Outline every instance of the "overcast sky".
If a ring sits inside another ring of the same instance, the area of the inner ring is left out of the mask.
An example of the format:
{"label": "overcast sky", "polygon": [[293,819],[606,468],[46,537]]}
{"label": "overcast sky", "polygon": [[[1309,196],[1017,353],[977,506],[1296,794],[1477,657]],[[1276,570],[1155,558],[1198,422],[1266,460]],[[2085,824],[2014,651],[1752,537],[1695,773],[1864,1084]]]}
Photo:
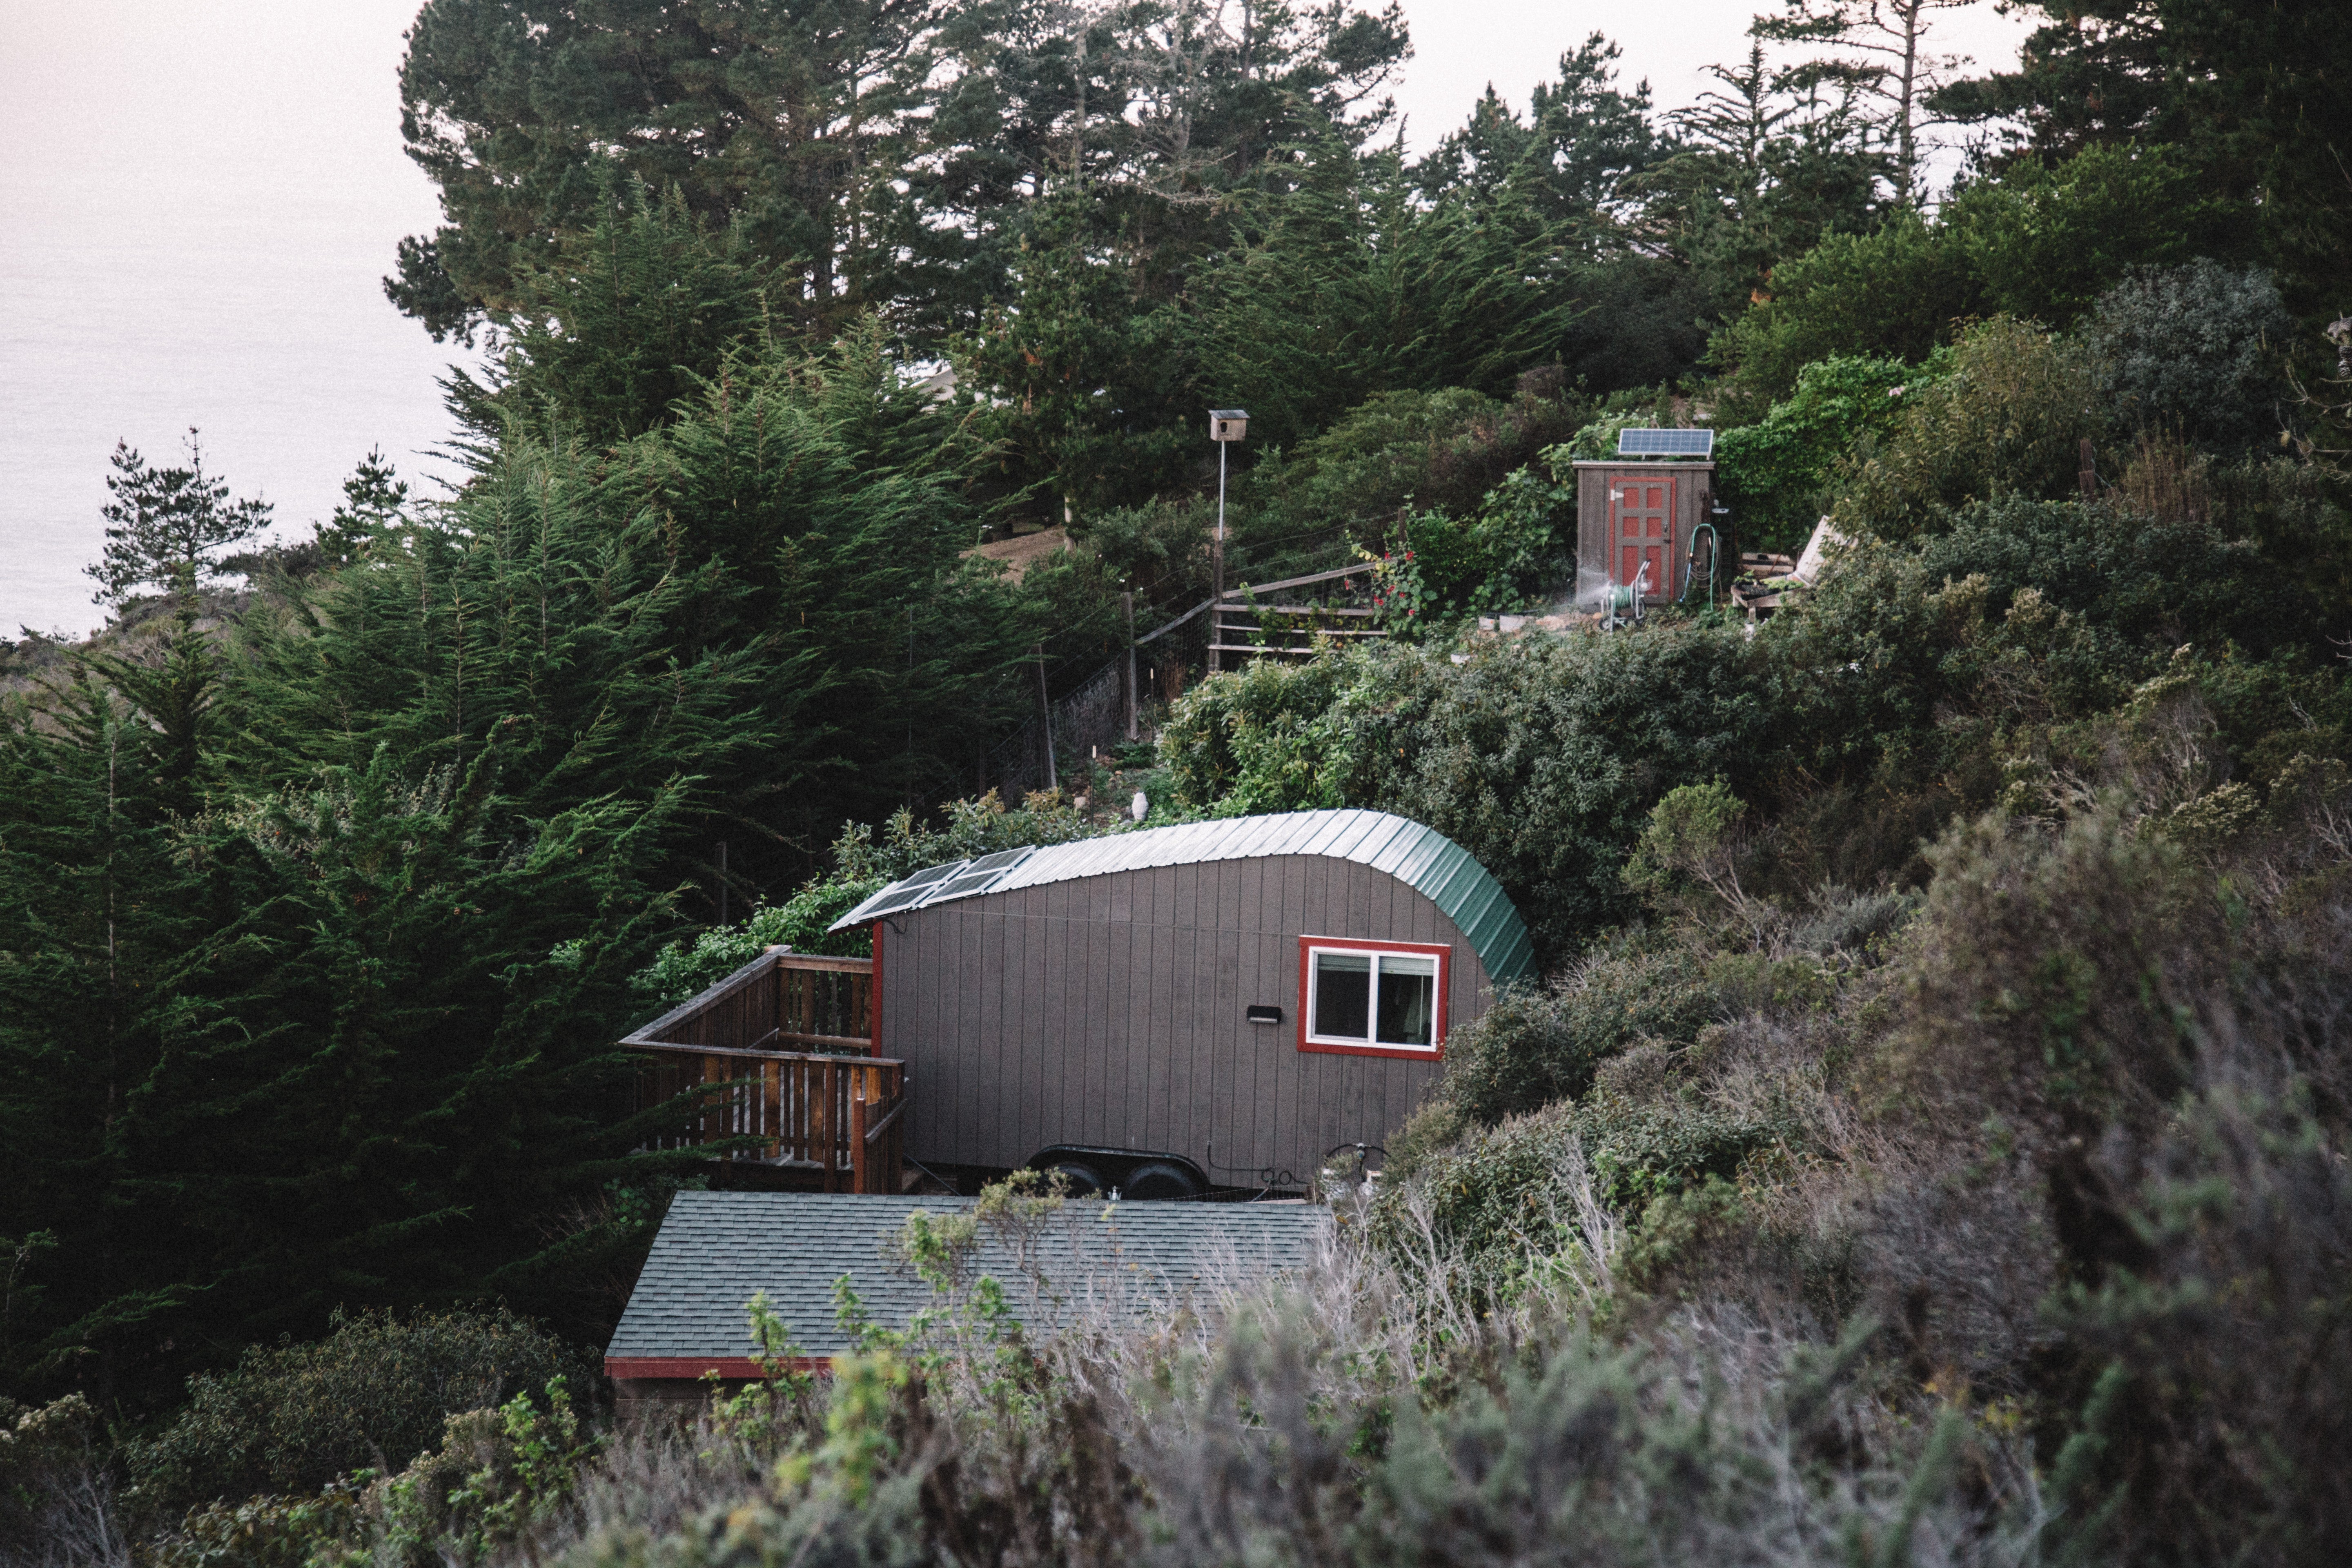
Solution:
{"label": "overcast sky", "polygon": [[[201,425],[209,465],[276,505],[283,530],[299,534],[332,509],[341,479],[374,444],[418,479],[447,469],[429,455],[447,431],[434,378],[451,355],[384,302],[379,286],[401,235],[429,229],[437,216],[431,186],[401,153],[395,71],[415,0],[0,0],[0,636],[20,626],[79,633],[98,623],[79,567],[98,555],[108,453],[123,437],[155,460],[176,460],[184,428]],[[1738,58],[1755,0],[1655,0],[1647,5],[1518,0],[1406,0],[1416,51],[1396,90],[1412,144],[1423,147],[1459,121],[1489,81],[1517,106],[1576,42],[1597,28],[1622,43],[1627,80],[1646,77],[1668,109],[1697,95],[1706,64]],[[1980,3],[1941,24],[1952,45],[1986,60],[2012,58],[2022,27]]]}

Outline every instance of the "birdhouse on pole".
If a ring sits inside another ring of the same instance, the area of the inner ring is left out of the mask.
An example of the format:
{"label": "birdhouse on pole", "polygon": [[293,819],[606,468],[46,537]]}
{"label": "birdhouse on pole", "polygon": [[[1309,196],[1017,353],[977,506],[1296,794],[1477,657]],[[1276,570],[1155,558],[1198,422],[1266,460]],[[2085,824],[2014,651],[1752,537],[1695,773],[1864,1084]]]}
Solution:
{"label": "birdhouse on pole", "polygon": [[1244,439],[1248,416],[1244,409],[1210,409],[1211,433],[1213,442],[1235,442]]}

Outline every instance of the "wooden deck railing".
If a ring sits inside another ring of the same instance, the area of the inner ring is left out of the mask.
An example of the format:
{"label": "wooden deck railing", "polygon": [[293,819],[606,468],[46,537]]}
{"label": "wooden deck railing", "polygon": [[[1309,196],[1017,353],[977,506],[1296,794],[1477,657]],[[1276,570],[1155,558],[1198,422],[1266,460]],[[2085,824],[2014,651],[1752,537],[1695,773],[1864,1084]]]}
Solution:
{"label": "wooden deck railing", "polygon": [[898,1193],[906,1089],[903,1062],[875,1057],[871,961],[799,954],[776,948],[621,1041],[652,1058],[640,1086],[641,1104],[654,1106],[698,1089],[700,1107],[688,1126],[655,1144],[666,1148],[724,1145],[719,1157],[817,1169],[825,1190]]}

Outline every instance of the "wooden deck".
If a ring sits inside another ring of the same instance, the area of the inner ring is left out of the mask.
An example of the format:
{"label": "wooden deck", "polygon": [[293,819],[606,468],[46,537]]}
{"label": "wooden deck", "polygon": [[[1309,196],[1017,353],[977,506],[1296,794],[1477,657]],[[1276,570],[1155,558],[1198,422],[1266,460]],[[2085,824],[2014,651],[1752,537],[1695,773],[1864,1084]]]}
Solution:
{"label": "wooden deck", "polygon": [[637,1030],[619,1043],[649,1058],[639,1089],[641,1107],[663,1104],[693,1092],[698,1108],[682,1130],[654,1143],[660,1148],[711,1147],[719,1159],[793,1168],[813,1174],[822,1190],[895,1194],[900,1190],[905,1091],[905,1063],[875,1056],[876,1023],[871,960],[826,957],[772,949],[698,995]]}

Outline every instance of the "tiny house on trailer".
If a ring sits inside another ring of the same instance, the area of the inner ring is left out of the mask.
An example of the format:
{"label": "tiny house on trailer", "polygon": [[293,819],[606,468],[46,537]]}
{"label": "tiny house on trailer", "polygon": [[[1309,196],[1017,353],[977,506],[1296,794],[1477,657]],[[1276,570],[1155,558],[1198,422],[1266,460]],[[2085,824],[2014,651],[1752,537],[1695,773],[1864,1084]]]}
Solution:
{"label": "tiny house on trailer", "polygon": [[834,929],[872,923],[876,1054],[905,1067],[905,1155],[931,1170],[981,1173],[1026,1165],[1064,1170],[1078,1190],[1119,1188],[1131,1198],[1186,1196],[1212,1185],[1299,1186],[1341,1145],[1377,1144],[1404,1121],[1442,1070],[1448,1034],[1488,1007],[1496,986],[1528,973],[1533,950],[1525,924],[1495,878],[1433,828],[1385,813],[1349,810],[1261,816],[1137,831],[928,868],[886,888],[845,915]]}
{"label": "tiny house on trailer", "polygon": [[[1710,459],[1714,431],[1702,429],[1627,429],[1620,433],[1619,457],[1613,461],[1574,461],[1578,521],[1578,562],[1580,577],[1624,588],[1643,577],[1645,605],[1672,602],[1681,595],[1702,529],[1712,531],[1715,465]],[[1718,538],[1698,547],[1697,570],[1703,576],[1709,563],[1703,552],[1719,547]]]}

